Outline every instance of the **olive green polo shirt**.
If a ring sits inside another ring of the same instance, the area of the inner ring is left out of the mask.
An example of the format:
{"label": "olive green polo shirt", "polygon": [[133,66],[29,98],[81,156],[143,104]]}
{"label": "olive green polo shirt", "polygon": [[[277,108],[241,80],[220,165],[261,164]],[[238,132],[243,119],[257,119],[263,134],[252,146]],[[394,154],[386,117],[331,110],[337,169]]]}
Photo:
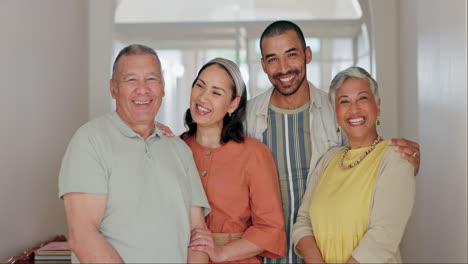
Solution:
{"label": "olive green polo shirt", "polygon": [[100,230],[102,234],[116,250],[125,262],[172,262],[185,263],[187,259],[187,248],[190,238],[190,226],[189,219],[191,206],[209,207],[191,152],[184,142],[177,137],[165,137],[158,129],[146,140],[129,128],[120,118],[116,111],[91,121],[79,128],[71,140],[63,159],[59,179],[59,197],[71,192],[80,192],[102,194],[107,194],[107,203]]}

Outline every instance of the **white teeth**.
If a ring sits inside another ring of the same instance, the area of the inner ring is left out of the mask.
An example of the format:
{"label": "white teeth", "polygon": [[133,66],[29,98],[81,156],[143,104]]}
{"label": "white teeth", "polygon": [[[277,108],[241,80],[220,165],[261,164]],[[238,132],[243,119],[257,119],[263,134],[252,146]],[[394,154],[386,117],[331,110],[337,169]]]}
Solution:
{"label": "white teeth", "polygon": [[291,77],[284,78],[280,78],[280,81],[284,82],[288,82],[288,81],[292,80],[293,76],[289,76]]}
{"label": "white teeth", "polygon": [[146,104],[150,103],[150,101],[138,101],[134,100],[133,102],[136,104],[141,104],[139,105]]}
{"label": "white teeth", "polygon": [[348,120],[348,122],[354,125],[363,123],[365,119],[362,117],[358,118],[356,118]]}
{"label": "white teeth", "polygon": [[197,109],[203,112],[207,112],[205,113],[212,112],[210,110],[199,105],[197,105]]}

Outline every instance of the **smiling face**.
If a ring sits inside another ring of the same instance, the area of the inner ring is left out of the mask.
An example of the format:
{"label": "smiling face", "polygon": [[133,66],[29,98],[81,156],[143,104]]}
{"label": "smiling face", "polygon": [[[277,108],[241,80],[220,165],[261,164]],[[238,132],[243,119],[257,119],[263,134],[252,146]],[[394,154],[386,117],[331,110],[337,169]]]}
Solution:
{"label": "smiling face", "polygon": [[348,78],[336,92],[335,101],[335,108],[337,120],[339,125],[346,133],[351,144],[354,141],[365,142],[369,142],[369,146],[377,137],[376,120],[380,114],[380,100],[376,100],[370,88],[367,80],[355,78]]}
{"label": "smiling face", "polygon": [[112,96],[116,101],[116,110],[120,117],[128,126],[134,130],[139,126],[152,126],[154,123],[154,119],[160,107],[164,93],[164,81],[161,73],[160,62],[153,54],[142,54],[140,55],[123,55],[117,63],[117,73],[115,79],[110,81],[110,87]]}
{"label": "smiling face", "polygon": [[283,95],[292,95],[302,87],[308,87],[306,81],[306,65],[312,60],[312,54],[309,46],[304,49],[295,31],[289,30],[279,35],[264,37],[261,44],[263,57],[261,61],[264,72],[267,74],[270,81],[277,91]]}
{"label": "smiling face", "polygon": [[222,129],[224,116],[228,113],[232,113],[236,110],[240,100],[240,96],[233,99],[233,89],[234,83],[229,74],[219,66],[214,64],[207,67],[200,73],[192,89],[190,103],[190,112],[194,122],[197,124],[197,127],[214,127]]}

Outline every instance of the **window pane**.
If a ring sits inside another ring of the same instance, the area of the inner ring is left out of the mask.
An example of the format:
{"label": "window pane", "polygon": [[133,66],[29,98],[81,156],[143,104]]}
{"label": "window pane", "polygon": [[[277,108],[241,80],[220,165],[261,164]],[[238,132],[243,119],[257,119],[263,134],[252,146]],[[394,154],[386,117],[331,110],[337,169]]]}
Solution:
{"label": "window pane", "polygon": [[333,39],[332,43],[333,47],[333,52],[331,57],[335,60],[352,60],[353,56],[353,46],[352,39],[350,38],[335,38],[337,39]]}
{"label": "window pane", "polygon": [[225,58],[231,60],[235,62],[236,60],[236,51],[233,49],[208,49],[210,50],[206,50],[206,58],[205,56],[206,61],[204,62],[206,62],[212,59],[219,57]]}
{"label": "window pane", "polygon": [[319,60],[321,56],[321,51],[320,53],[321,47],[320,38],[305,38],[306,44],[306,46],[308,46],[311,48],[314,61],[315,60]]}
{"label": "window pane", "polygon": [[195,1],[177,0],[165,1],[165,2],[150,0],[118,0],[116,8],[115,21],[118,23],[135,23],[176,22],[180,21],[191,22],[246,21],[266,21],[286,19],[293,20],[330,19],[358,19],[363,15],[359,4],[356,0],[298,0],[294,1],[246,0],[237,1],[227,0],[199,0]]}
{"label": "window pane", "polygon": [[321,81],[321,64],[317,62],[312,61],[307,67],[307,79],[312,83],[318,88],[322,88]]}

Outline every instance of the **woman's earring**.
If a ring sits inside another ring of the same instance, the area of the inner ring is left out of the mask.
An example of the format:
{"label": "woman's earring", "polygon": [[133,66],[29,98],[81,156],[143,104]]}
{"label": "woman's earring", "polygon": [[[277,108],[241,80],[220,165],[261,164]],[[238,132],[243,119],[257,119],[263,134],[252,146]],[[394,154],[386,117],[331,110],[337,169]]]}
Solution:
{"label": "woman's earring", "polygon": [[377,118],[376,124],[379,125],[381,124],[380,120]]}
{"label": "woman's earring", "polygon": [[336,132],[339,134],[341,131],[339,126],[337,126]]}
{"label": "woman's earring", "polygon": [[228,112],[230,113],[228,113],[229,117],[231,117],[232,113]]}

